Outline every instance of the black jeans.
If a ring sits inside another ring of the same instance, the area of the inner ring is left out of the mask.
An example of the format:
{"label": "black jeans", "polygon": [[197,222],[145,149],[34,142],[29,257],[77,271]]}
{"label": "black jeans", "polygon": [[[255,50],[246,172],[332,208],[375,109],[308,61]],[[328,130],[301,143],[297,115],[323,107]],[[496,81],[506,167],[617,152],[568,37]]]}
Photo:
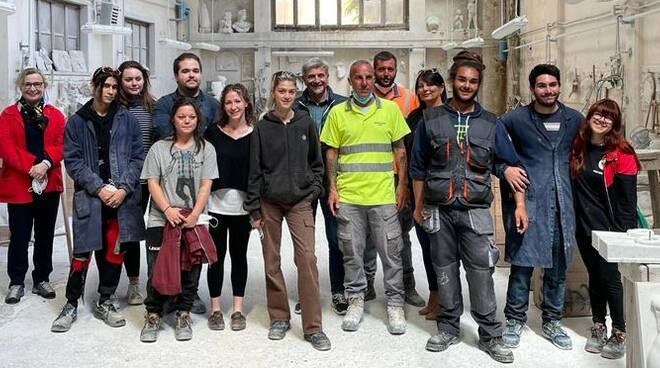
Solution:
{"label": "black jeans", "polygon": [[623,295],[623,288],[620,274],[617,263],[610,263],[601,257],[597,250],[591,246],[591,237],[577,232],[576,237],[578,247],[589,276],[589,294],[593,317],[593,322],[605,323],[607,311],[607,306],[609,306],[613,327],[623,332],[626,332]]}
{"label": "black jeans", "polygon": [[[44,193],[40,195],[33,194],[33,202],[25,204],[7,204],[10,235],[10,240],[8,251],[7,271],[10,279],[10,286],[17,285],[24,285],[24,281],[28,268],[28,247],[34,223],[34,241],[33,261],[34,269],[32,273],[33,284],[49,280],[49,276],[52,271],[52,256],[54,232],[59,206],[60,193]],[[7,187],[1,190],[8,190]]]}
{"label": "black jeans", "polygon": [[[141,255],[140,248],[140,242],[126,242],[121,245],[123,251],[125,251],[124,262],[124,266],[128,277],[139,277],[140,269],[140,259]],[[141,184],[141,203],[142,215],[146,211],[149,199],[149,193],[147,184]]]}
{"label": "black jeans", "polygon": [[[94,252],[94,257],[97,265],[99,276],[99,280],[98,293],[100,294],[99,303],[100,304],[109,299],[116,290],[120,279],[123,254],[115,255],[112,248],[116,242],[119,235],[119,230],[118,223],[116,218],[103,218],[103,248]],[[89,263],[92,256],[92,252],[85,252],[83,253],[74,253],[68,280],[66,287],[66,297],[68,302],[75,306],[78,306],[78,299],[84,295],[85,283]]]}
{"label": "black jeans", "polygon": [[247,250],[251,228],[249,220],[249,215],[231,216],[208,213],[219,221],[217,227],[210,227],[209,230],[216,247],[218,258],[218,262],[208,266],[207,276],[207,280],[210,296],[212,298],[220,296],[222,288],[224,276],[224,261],[228,247],[231,260],[231,280],[233,292],[233,296],[240,297],[244,296],[248,273]]}
{"label": "black jeans", "polygon": [[433,267],[433,264],[431,256],[431,246],[430,241],[429,234],[425,232],[419,224],[415,222],[415,231],[422,251],[423,261],[429,287],[429,291],[438,291],[437,276]]}
{"label": "black jeans", "polygon": [[324,221],[326,238],[328,243],[329,257],[329,274],[332,294],[344,294],[344,277],[345,275],[343,259],[343,255],[339,247],[337,236],[337,219],[332,213],[328,204],[328,197],[321,197],[312,203],[314,218],[316,217],[316,213],[317,205],[320,204],[323,215]]}
{"label": "black jeans", "polygon": [[[153,270],[160,247],[162,243],[164,227],[147,228],[146,235],[147,252],[146,256],[148,272],[147,292],[147,296],[144,302],[148,313],[156,313],[162,315],[165,303],[172,300],[172,296],[162,295],[155,290],[151,285]],[[198,283],[202,268],[202,264],[198,264],[193,266],[190,271],[181,271],[182,293],[176,297],[179,311],[190,311],[197,293]]]}

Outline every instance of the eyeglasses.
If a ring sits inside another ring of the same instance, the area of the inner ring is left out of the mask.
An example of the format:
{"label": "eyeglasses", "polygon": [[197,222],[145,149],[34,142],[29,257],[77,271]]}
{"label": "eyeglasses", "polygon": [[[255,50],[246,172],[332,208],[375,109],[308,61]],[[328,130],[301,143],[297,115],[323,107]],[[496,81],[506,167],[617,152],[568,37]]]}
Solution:
{"label": "eyeglasses", "polygon": [[44,86],[44,83],[42,82],[25,82],[22,86],[26,89],[34,88],[38,89]]}
{"label": "eyeglasses", "polygon": [[610,118],[603,115],[599,113],[594,113],[592,116],[593,118],[609,125],[609,124],[613,124],[613,119]]}

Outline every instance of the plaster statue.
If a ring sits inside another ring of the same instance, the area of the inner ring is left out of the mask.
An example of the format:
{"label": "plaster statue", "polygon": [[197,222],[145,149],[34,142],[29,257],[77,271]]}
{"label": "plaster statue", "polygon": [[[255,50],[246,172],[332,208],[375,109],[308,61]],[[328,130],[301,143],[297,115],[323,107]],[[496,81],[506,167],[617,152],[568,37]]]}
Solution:
{"label": "plaster statue", "polygon": [[222,75],[218,75],[217,80],[212,82],[211,84],[211,88],[212,94],[217,98],[215,99],[220,100],[223,91],[226,85],[227,78],[226,77]]}
{"label": "plaster statue", "polygon": [[232,22],[232,15],[231,11],[225,11],[224,16],[224,17],[221,22],[221,29],[222,33],[233,33]]}
{"label": "plaster statue", "polygon": [[252,23],[247,20],[247,10],[245,9],[240,9],[237,14],[238,20],[232,26],[232,27],[236,32],[241,33],[245,33],[249,32],[252,26]]}
{"label": "plaster statue", "polygon": [[427,31],[433,33],[437,33],[439,29],[440,25],[440,21],[438,17],[433,15],[431,15],[426,18],[426,21]]}
{"label": "plaster statue", "polygon": [[660,297],[656,296],[652,301],[651,306],[655,316],[656,322],[657,334],[649,350],[649,353],[647,357],[647,368],[660,368]]}
{"label": "plaster statue", "polygon": [[463,30],[464,28],[463,24],[464,22],[464,15],[461,9],[456,9],[454,17],[453,28],[453,30]]}
{"label": "plaster statue", "polygon": [[63,50],[59,50],[53,49],[51,53],[53,59],[53,63],[55,70],[63,72],[71,72],[72,70],[71,59],[67,51]]}
{"label": "plaster statue", "polygon": [[341,62],[334,64],[335,70],[335,74],[338,80],[342,80],[346,75],[346,71],[347,72],[345,64]]}
{"label": "plaster statue", "polygon": [[209,10],[206,2],[201,0],[198,13],[198,33],[210,33],[212,27]]}
{"label": "plaster statue", "polygon": [[468,0],[467,5],[467,14],[468,16],[466,28],[469,29],[473,29],[475,33],[475,38],[479,30],[477,21],[478,7],[478,0]]}

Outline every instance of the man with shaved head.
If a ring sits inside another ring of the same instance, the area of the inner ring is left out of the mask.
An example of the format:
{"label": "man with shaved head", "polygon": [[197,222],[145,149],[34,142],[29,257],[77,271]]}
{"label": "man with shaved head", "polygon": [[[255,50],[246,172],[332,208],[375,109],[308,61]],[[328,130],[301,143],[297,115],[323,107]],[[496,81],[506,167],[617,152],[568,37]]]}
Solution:
{"label": "man with shaved head", "polygon": [[[364,269],[364,253],[367,236],[376,248],[383,264],[385,291],[387,298],[388,330],[391,334],[403,334],[406,330],[401,254],[402,246],[401,228],[397,216],[398,210],[408,202],[407,161],[403,139],[410,131],[400,110],[394,102],[376,97],[374,93],[374,68],[368,60],[358,60],[351,65],[349,77],[352,92],[348,100],[337,105],[330,112],[321,133],[321,141],[329,147],[327,151],[328,204],[337,221],[339,246],[343,254],[345,275],[344,284],[349,306],[341,327],[347,331],[356,331],[362,318],[367,282]],[[393,159],[397,162],[399,181],[395,189]]]}

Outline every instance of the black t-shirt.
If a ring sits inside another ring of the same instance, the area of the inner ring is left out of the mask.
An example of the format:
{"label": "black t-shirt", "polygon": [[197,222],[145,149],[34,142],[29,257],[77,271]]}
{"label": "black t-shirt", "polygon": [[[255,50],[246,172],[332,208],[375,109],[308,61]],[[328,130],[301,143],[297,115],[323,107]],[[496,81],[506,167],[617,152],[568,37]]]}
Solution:
{"label": "black t-shirt", "polygon": [[537,119],[537,123],[541,125],[540,129],[545,130],[547,135],[551,142],[556,143],[559,137],[559,130],[561,126],[562,117],[561,116],[561,112],[559,109],[553,113],[549,114],[543,114],[538,112],[534,110],[534,114],[536,115]]}
{"label": "black t-shirt", "polygon": [[216,151],[219,179],[214,179],[212,189],[214,191],[220,189],[235,189],[243,191],[247,191],[247,184],[249,172],[250,140],[251,133],[237,139],[231,137],[219,129],[218,125],[212,125],[206,130],[205,139],[213,145]]}
{"label": "black t-shirt", "polygon": [[609,215],[608,200],[603,171],[603,165],[600,163],[603,158],[606,151],[604,146],[597,146],[589,144],[584,169],[578,177],[574,179],[574,196],[576,215],[576,223],[578,232],[584,236],[590,236],[592,230],[610,230],[612,227]]}

